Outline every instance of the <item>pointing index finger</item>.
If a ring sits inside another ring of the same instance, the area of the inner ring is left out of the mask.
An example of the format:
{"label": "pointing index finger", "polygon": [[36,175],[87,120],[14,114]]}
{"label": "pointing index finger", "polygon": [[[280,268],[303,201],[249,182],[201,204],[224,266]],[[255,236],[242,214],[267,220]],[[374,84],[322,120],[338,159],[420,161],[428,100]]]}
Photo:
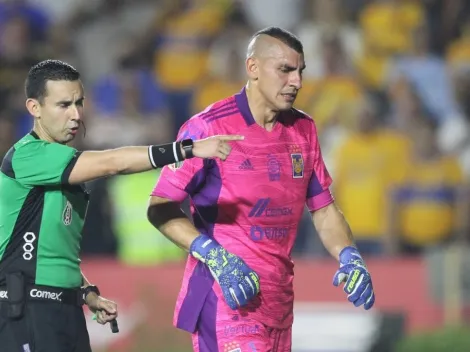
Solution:
{"label": "pointing index finger", "polygon": [[243,140],[244,138],[244,136],[240,135],[221,135],[219,136],[218,136],[220,140],[224,141],[228,141]]}

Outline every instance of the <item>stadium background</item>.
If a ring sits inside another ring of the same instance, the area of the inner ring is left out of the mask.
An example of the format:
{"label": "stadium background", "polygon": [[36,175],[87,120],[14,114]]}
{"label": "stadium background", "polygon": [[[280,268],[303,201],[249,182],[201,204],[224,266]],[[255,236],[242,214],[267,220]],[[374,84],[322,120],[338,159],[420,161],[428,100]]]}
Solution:
{"label": "stadium background", "polygon": [[[373,275],[377,297],[376,309],[367,313],[349,306],[342,291],[332,287],[331,280],[337,264],[324,253],[306,212],[300,227],[294,253],[296,265],[296,321],[294,327],[294,352],[321,351],[470,351],[468,324],[470,280],[468,246],[470,213],[468,183],[470,175],[470,2],[463,0],[161,0],[0,0],[0,157],[32,126],[24,107],[23,83],[29,67],[42,59],[55,58],[69,62],[81,71],[86,89],[86,134],[74,143],[80,149],[102,149],[134,144],[155,144],[173,141],[178,128],[188,117],[214,101],[237,92],[244,83],[244,51],[251,33],[269,25],[281,26],[297,34],[303,42],[307,64],[303,88],[296,105],[314,117],[319,128],[324,157],[334,179],[334,194],[350,223]],[[143,174],[105,179],[88,184],[92,194],[82,249],[84,272],[107,296],[120,304],[120,334],[114,335],[88,318],[90,334],[96,351],[151,351],[182,352],[191,350],[189,336],[171,327],[172,312],[184,264],[184,255],[150,226],[145,217],[148,195],[158,177],[158,170]]]}

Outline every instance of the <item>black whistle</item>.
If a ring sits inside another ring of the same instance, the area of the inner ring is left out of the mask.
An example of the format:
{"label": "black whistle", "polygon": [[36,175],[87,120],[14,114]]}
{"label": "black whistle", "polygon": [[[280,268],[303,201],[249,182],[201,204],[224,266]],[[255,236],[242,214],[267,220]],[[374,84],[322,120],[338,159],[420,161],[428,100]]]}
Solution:
{"label": "black whistle", "polygon": [[110,326],[112,333],[118,333],[119,331],[118,323],[116,319],[114,319],[110,322]]}

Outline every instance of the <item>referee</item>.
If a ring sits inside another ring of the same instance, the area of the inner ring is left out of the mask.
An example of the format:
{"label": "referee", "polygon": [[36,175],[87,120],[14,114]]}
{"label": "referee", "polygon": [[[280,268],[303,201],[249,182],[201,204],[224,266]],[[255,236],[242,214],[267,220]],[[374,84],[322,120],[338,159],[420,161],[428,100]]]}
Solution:
{"label": "referee", "polygon": [[82,229],[85,218],[89,196],[83,184],[88,181],[112,175],[138,173],[193,157],[225,159],[230,152],[229,141],[242,139],[242,136],[216,136],[194,142],[190,139],[163,145],[125,147],[111,150],[79,152],[66,144],[72,141],[79,130],[84,106],[84,92],[79,72],[66,63],[56,60],[46,60],[30,68],[25,85],[26,107],[35,120],[33,130],[17,142],[5,155],[0,168],[0,351],[9,352],[90,352],[91,348],[82,306],[86,304],[92,312],[96,313],[98,323],[104,324],[114,321],[118,314],[116,303],[102,297],[98,288],[88,282],[81,272],[79,255]]}

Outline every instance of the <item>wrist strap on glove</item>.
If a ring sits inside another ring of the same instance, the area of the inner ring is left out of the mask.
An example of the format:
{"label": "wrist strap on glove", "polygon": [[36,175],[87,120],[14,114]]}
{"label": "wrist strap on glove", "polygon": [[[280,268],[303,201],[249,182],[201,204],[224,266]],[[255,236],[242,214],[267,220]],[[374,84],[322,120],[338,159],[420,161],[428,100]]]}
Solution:
{"label": "wrist strap on glove", "polygon": [[348,246],[344,248],[340,251],[339,258],[340,265],[353,264],[360,265],[365,267],[365,265],[364,261],[357,248],[356,248],[352,246]]}
{"label": "wrist strap on glove", "polygon": [[207,258],[210,252],[216,250],[221,247],[219,243],[212,238],[204,234],[200,234],[200,235],[194,239],[190,246],[189,253],[195,258],[204,263],[206,263]]}

